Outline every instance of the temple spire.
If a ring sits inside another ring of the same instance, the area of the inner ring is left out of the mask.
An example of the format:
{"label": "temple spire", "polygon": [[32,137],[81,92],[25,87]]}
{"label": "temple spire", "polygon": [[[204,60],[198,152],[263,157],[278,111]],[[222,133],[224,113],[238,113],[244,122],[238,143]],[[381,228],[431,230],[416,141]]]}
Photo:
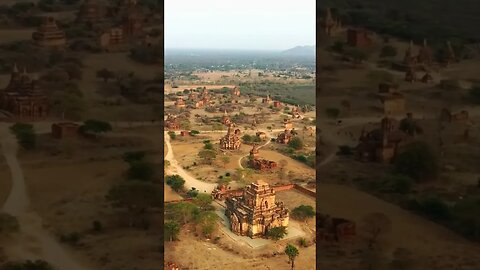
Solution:
{"label": "temple spire", "polygon": [[18,73],[18,68],[16,63],[15,61],[12,72],[14,73]]}

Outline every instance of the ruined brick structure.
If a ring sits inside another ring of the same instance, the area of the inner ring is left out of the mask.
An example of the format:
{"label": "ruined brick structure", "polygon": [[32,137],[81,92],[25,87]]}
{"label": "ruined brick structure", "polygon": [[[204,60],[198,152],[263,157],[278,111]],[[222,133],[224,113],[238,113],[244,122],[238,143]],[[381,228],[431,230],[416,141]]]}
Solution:
{"label": "ruined brick structure", "polygon": [[461,111],[457,113],[453,113],[449,110],[447,108],[443,108],[441,112],[440,119],[441,121],[445,121],[450,123],[453,122],[461,122],[468,121],[469,119],[469,115],[468,111],[464,110]]}
{"label": "ruined brick structure", "polygon": [[425,40],[424,38],[423,44],[420,48],[417,57],[417,61],[418,63],[427,65],[432,63],[433,59],[433,56],[432,51],[427,44],[426,38]]}
{"label": "ruined brick structure", "polygon": [[370,38],[370,34],[367,30],[363,29],[358,29],[351,28],[347,30],[347,44],[354,47],[364,47],[368,46],[372,44],[372,39]]}
{"label": "ruined brick structure", "polygon": [[225,202],[226,206],[225,214],[229,219],[232,231],[236,234],[253,238],[264,237],[268,231],[272,228],[283,226],[287,228],[289,220],[289,210],[280,202],[275,202],[275,190],[262,180],[258,180],[256,183],[252,183],[245,188],[241,196],[235,196],[227,198]]}
{"label": "ruined brick structure", "polygon": [[317,239],[320,241],[337,242],[346,239],[350,238],[356,235],[356,224],[352,221],[341,218],[334,218],[327,215],[320,215],[318,219],[318,229],[317,233],[318,235]]}
{"label": "ruined brick structure", "polygon": [[63,47],[66,43],[66,37],[65,32],[59,29],[54,18],[49,16],[43,18],[43,21],[36,31],[32,33],[32,38],[35,43],[36,44],[43,47]]}
{"label": "ruined brick structure", "polygon": [[136,0],[125,0],[123,6],[124,14],[121,22],[123,31],[126,36],[131,37],[138,37],[144,33],[144,17],[139,8]]}
{"label": "ruined brick structure", "polygon": [[99,22],[101,19],[103,15],[100,7],[98,4],[97,0],[85,0],[80,9],[77,16],[77,22],[93,24]]}
{"label": "ruined brick structure", "polygon": [[224,114],[221,119],[221,123],[227,126],[229,126],[232,122],[229,116],[228,115],[226,110],[225,109]]}
{"label": "ruined brick structure", "polygon": [[267,139],[267,134],[264,132],[256,132],[256,136],[263,140]]}
{"label": "ruined brick structure", "polygon": [[340,20],[338,19],[334,19],[332,15],[331,10],[330,8],[326,8],[324,16],[321,20],[320,25],[322,32],[328,36],[331,36],[338,32],[342,31],[342,25]]}
{"label": "ruined brick structure", "polygon": [[183,98],[181,97],[179,97],[175,102],[174,104],[176,108],[181,109],[185,108],[186,106],[186,104]]}
{"label": "ruined brick structure", "polygon": [[167,117],[164,123],[165,123],[165,127],[170,130],[176,130],[180,129],[180,124],[177,118],[174,116],[170,114],[167,114]]}
{"label": "ruined brick structure", "polygon": [[80,126],[81,125],[71,122],[62,122],[60,123],[56,123],[52,124],[51,129],[51,133],[54,138],[60,139],[77,136]]}
{"label": "ruined brick structure", "polygon": [[282,103],[279,101],[274,101],[273,104],[274,107],[277,108],[281,108],[282,107]]}
{"label": "ruined brick structure", "polygon": [[106,50],[107,51],[112,51],[124,49],[124,46],[126,42],[124,35],[124,33],[122,29],[117,27],[112,28],[100,35],[99,40],[100,46]]}
{"label": "ruined brick structure", "polygon": [[16,65],[14,65],[11,75],[10,81],[6,88],[0,93],[0,110],[4,110],[10,113],[17,118],[28,120],[35,120],[45,118],[48,113],[48,102],[47,98],[43,93],[39,86],[39,82],[34,76],[33,78],[27,73],[25,67],[22,73],[20,73]]}
{"label": "ruined brick structure", "polygon": [[284,121],[284,128],[285,128],[284,132],[280,133],[278,136],[276,141],[279,143],[284,144],[288,144],[291,140],[293,138],[293,134],[292,132],[293,128],[293,124],[290,119],[285,118]]}
{"label": "ruined brick structure", "polygon": [[291,140],[293,137],[293,133],[292,135],[291,130],[287,130],[286,128],[286,130],[278,135],[277,139],[276,141],[281,144],[288,144]]}
{"label": "ruined brick structure", "polygon": [[394,118],[384,117],[381,122],[381,126],[379,129],[375,129],[367,133],[363,129],[359,140],[360,142],[356,149],[357,158],[362,161],[374,161],[384,163],[390,163],[398,152],[400,144],[406,141],[409,137],[403,132],[398,129],[398,123]]}
{"label": "ruined brick structure", "polygon": [[232,122],[228,127],[227,134],[223,137],[220,140],[220,148],[223,150],[235,150],[239,149],[241,145],[241,141],[239,135],[239,130],[234,130],[235,125]]}
{"label": "ruined brick structure", "polygon": [[261,171],[269,171],[274,169],[277,168],[277,163],[273,161],[267,160],[259,157],[259,151],[258,146],[254,144],[252,149],[250,152],[249,160],[249,164],[253,169]]}
{"label": "ruined brick structure", "polygon": [[294,129],[293,128],[293,124],[291,120],[287,118],[284,118],[283,124],[285,129],[288,130]]}
{"label": "ruined brick structure", "polygon": [[237,86],[236,86],[232,89],[231,93],[234,97],[235,96],[239,97],[241,95],[240,88]]}
{"label": "ruined brick structure", "polygon": [[270,96],[271,95],[267,95],[266,97],[262,99],[262,103],[265,104],[269,104],[273,101],[272,100]]}

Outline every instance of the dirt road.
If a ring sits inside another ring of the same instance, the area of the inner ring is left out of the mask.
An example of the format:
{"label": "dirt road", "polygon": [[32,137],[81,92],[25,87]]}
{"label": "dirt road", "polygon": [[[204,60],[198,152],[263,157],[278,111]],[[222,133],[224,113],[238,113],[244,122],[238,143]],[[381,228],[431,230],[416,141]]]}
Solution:
{"label": "dirt road", "polygon": [[166,147],[166,152],[165,161],[169,161],[170,165],[166,169],[166,174],[177,174],[181,176],[185,181],[185,187],[188,189],[195,188],[201,192],[211,193],[218,184],[204,182],[197,179],[184,170],[175,158],[168,133],[165,130],[164,134],[164,138]]}
{"label": "dirt road", "polygon": [[58,243],[55,238],[46,231],[42,226],[42,221],[40,217],[30,209],[28,194],[24,179],[22,170],[17,158],[17,144],[16,140],[5,125],[0,125],[0,132],[1,150],[11,171],[12,185],[11,191],[5,203],[2,208],[2,211],[17,217],[20,225],[20,232],[15,237],[12,244],[5,247],[6,253],[10,259],[21,259],[23,260],[42,259],[47,261],[59,270],[82,270],[93,269],[78,262],[67,252],[65,248]]}

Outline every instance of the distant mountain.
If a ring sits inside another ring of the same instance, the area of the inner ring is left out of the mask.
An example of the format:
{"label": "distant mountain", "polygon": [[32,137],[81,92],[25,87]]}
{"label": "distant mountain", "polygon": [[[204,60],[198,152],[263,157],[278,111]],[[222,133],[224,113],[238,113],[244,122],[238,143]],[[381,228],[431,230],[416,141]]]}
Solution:
{"label": "distant mountain", "polygon": [[282,54],[292,56],[314,56],[315,54],[315,46],[296,46],[296,47],[283,51],[282,50]]}

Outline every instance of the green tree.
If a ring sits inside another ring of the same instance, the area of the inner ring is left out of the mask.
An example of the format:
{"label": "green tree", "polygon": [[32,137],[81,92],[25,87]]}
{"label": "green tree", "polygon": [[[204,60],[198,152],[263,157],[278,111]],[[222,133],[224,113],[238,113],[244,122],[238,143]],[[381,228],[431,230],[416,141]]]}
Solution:
{"label": "green tree", "polygon": [[63,119],[68,118],[66,119],[71,119],[76,120],[81,119],[83,114],[85,110],[85,104],[84,100],[82,96],[75,93],[73,89],[70,91],[58,91],[54,92],[52,96],[51,109],[55,114]]}
{"label": "green tree", "polygon": [[276,241],[280,240],[280,239],[284,238],[287,233],[286,231],[286,227],[284,226],[280,226],[278,227],[274,227],[269,229],[266,234],[267,238],[272,239]]}
{"label": "green tree", "polygon": [[431,150],[429,146],[424,142],[419,141],[411,143],[406,146],[404,151],[397,155],[394,160],[394,172],[400,174],[408,176],[418,181],[423,181],[432,179],[436,177],[438,172],[438,166],[437,159],[435,155]]}
{"label": "green tree", "polygon": [[293,138],[289,141],[288,146],[296,150],[299,150],[303,148],[303,142],[300,137],[295,137]]}
{"label": "green tree", "polygon": [[196,188],[192,187],[191,190],[187,191],[186,195],[188,196],[186,197],[193,198],[194,198],[198,196],[199,192]]}
{"label": "green tree", "polygon": [[128,178],[132,180],[151,181],[155,175],[155,168],[153,164],[149,162],[145,161],[136,161],[130,163],[130,166],[127,172],[127,174]]}
{"label": "green tree", "polygon": [[143,161],[145,159],[146,153],[145,151],[132,151],[130,152],[125,152],[122,157],[125,162],[130,163]]}
{"label": "green tree", "polygon": [[31,150],[35,148],[36,146],[36,136],[33,125],[24,123],[16,123],[10,127],[10,131],[16,136],[17,141],[23,148],[27,150]]}
{"label": "green tree", "polygon": [[140,219],[142,225],[146,226],[146,221],[145,216],[150,208],[160,206],[163,202],[160,198],[162,197],[163,189],[158,185],[148,182],[130,181],[132,182],[127,182],[116,185],[111,188],[106,196],[107,200],[111,203],[113,207],[120,208],[126,208],[128,212],[129,226],[137,226],[137,220]]}
{"label": "green tree", "polygon": [[195,205],[189,202],[177,202],[179,203],[175,203],[166,205],[166,213],[165,217],[171,218],[176,221],[184,225],[194,220],[199,211],[199,208]]}
{"label": "green tree", "polygon": [[315,216],[315,211],[312,206],[308,205],[301,205],[293,209],[291,214],[293,218],[301,221],[305,221],[309,218],[311,218]]}
{"label": "green tree", "polygon": [[112,126],[107,122],[99,120],[89,119],[84,122],[84,123],[80,128],[81,132],[86,133],[92,133],[97,135],[98,134],[108,132],[112,130]]}
{"label": "green tree", "polygon": [[407,176],[401,175],[387,175],[384,180],[385,186],[386,184],[387,191],[403,194],[406,194],[410,192],[412,188],[414,183],[413,179]]}
{"label": "green tree", "polygon": [[250,135],[246,134],[242,136],[242,139],[244,143],[248,143],[252,141],[252,137]]}
{"label": "green tree", "polygon": [[206,193],[200,193],[195,197],[194,202],[196,204],[203,210],[207,210],[213,201],[213,199],[211,195]]}
{"label": "green tree", "polygon": [[185,183],[185,180],[179,175],[170,175],[166,176],[166,182],[173,190],[178,192],[179,191],[182,189]]}
{"label": "green tree", "polygon": [[168,134],[172,140],[175,140],[176,138],[176,133],[173,131],[169,131]]}
{"label": "green tree", "polygon": [[194,220],[197,227],[205,237],[210,237],[212,233],[216,230],[217,226],[217,222],[219,218],[217,214],[215,212],[211,211],[201,211],[196,214]]}
{"label": "green tree", "polygon": [[223,156],[222,155],[221,160],[224,166],[223,165],[224,169],[226,166],[230,161],[230,157],[228,156]]}
{"label": "green tree", "polygon": [[203,148],[207,150],[213,150],[213,148],[214,148],[212,143],[210,142],[206,142],[205,141],[204,146]]}
{"label": "green tree", "polygon": [[201,150],[198,154],[198,156],[202,159],[205,164],[212,164],[213,160],[215,160],[217,153],[213,150],[203,149],[205,150]]}
{"label": "green tree", "polygon": [[291,270],[294,270],[296,256],[297,257],[299,256],[299,252],[297,248],[293,245],[292,244],[288,244],[285,249],[285,253],[289,258],[289,260],[291,264]]}
{"label": "green tree", "polygon": [[177,222],[173,221],[168,221],[164,223],[164,237],[170,241],[174,241],[177,240],[179,232],[180,232],[180,226]]}

